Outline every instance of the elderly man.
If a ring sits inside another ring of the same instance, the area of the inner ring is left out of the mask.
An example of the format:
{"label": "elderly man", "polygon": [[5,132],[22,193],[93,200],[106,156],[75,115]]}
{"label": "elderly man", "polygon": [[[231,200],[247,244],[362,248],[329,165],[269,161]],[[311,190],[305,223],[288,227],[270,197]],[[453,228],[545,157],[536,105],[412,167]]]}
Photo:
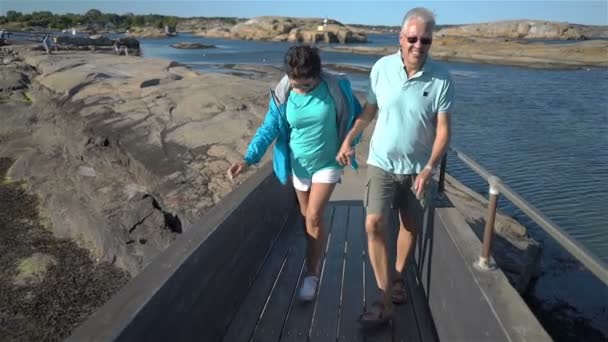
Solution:
{"label": "elderly man", "polygon": [[[399,37],[400,49],[397,53],[382,58],[376,62],[371,71],[367,100],[363,113],[357,120],[341,146],[336,159],[342,164],[348,164],[353,153],[350,141],[366,128],[377,114],[377,122],[370,142],[365,199],[367,212],[366,225],[369,257],[382,297],[360,316],[360,322],[365,326],[374,326],[388,321],[392,316],[393,304],[402,304],[407,298],[402,274],[417,232],[422,223],[422,214],[429,203],[433,170],[437,167],[448,145],[450,137],[450,113],[454,96],[454,87],[448,72],[428,57],[432,42],[435,21],[433,13],[423,8],[414,8],[405,15]],[[400,224],[398,237],[396,262],[392,271],[389,267],[384,227],[387,221],[387,214],[390,208],[398,209]]]}

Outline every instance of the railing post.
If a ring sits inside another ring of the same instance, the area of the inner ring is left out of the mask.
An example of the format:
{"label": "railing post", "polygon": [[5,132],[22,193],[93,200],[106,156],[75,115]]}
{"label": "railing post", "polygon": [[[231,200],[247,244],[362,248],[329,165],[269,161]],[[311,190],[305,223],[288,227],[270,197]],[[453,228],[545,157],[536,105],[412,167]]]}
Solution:
{"label": "railing post", "polygon": [[445,175],[447,160],[447,153],[444,153],[440,166],[440,171],[438,185],[438,192],[443,194],[445,189],[444,185],[445,179]]}
{"label": "railing post", "polygon": [[495,269],[496,267],[490,256],[491,248],[491,242],[493,235],[498,199],[500,193],[499,188],[500,178],[492,176],[488,179],[489,187],[489,201],[485,227],[484,230],[482,251],[478,261],[475,265],[478,270],[486,271]]}

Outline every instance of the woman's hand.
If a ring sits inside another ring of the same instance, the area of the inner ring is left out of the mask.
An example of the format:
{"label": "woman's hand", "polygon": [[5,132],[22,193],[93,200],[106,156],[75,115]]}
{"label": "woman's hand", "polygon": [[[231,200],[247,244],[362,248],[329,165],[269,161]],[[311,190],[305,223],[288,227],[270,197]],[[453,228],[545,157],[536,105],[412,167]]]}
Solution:
{"label": "woman's hand", "polygon": [[339,163],[340,165],[345,166],[349,164],[351,164],[351,159],[354,155],[354,150],[351,145],[350,140],[349,142],[346,138],[342,144],[340,149],[337,154],[336,159]]}
{"label": "woman's hand", "polygon": [[244,161],[240,161],[242,162],[237,162],[231,165],[228,170],[228,176],[231,180],[236,177],[240,174],[245,171],[248,166]]}

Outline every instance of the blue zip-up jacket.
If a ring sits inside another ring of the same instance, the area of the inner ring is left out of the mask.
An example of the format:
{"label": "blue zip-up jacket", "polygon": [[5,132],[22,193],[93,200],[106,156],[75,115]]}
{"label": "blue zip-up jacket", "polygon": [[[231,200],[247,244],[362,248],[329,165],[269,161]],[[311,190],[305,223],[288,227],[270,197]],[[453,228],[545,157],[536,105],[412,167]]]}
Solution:
{"label": "blue zip-up jacket", "polygon": [[[287,184],[292,171],[290,163],[290,151],[289,144],[290,130],[286,115],[286,103],[291,89],[288,77],[285,75],[278,84],[275,89],[270,91],[270,100],[266,117],[256,132],[249,145],[244,159],[248,166],[259,162],[272,142],[276,140],[273,158],[273,168],[276,176],[283,185]],[[322,72],[320,78],[327,83],[329,91],[333,98],[336,106],[338,134],[339,141],[342,142],[354,124],[355,120],[362,113],[362,107],[353,94],[350,83],[342,74],[338,75]],[[353,155],[352,162],[352,167],[357,170],[358,166]],[[361,134],[352,142],[353,146],[360,142]]]}

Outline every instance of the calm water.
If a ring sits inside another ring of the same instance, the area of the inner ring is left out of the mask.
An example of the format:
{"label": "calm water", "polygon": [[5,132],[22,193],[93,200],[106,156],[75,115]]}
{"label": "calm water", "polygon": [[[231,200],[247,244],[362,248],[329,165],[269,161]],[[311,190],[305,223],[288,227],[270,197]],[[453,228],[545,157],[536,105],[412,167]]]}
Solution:
{"label": "calm water", "polygon": [[[453,145],[471,156],[488,170],[500,177],[508,185],[602,260],[608,262],[608,134],[608,69],[601,69],[569,71],[555,70],[539,70],[500,66],[459,63],[444,63],[452,73],[457,88],[457,102],[453,117]],[[566,311],[573,315],[584,313],[596,328],[608,335],[608,293],[605,286],[583,271],[538,227],[524,214],[503,199],[500,204],[502,209],[529,227],[531,235],[544,245],[543,273],[532,293],[545,302],[539,309],[547,317],[542,324],[550,324],[555,311]],[[145,56],[172,59],[203,71],[211,64],[237,63],[281,65],[283,54],[290,44],[201,38],[182,36],[166,39],[142,39],[142,48]],[[476,191],[487,195],[487,184],[454,158],[449,158],[448,171]],[[338,53],[321,53],[325,64],[345,64],[370,67],[379,57]],[[216,45],[217,49],[199,50],[181,50],[170,48],[170,44],[180,41],[195,41]],[[396,41],[396,35],[370,36],[371,45],[389,45]],[[355,89],[364,90],[366,74],[349,74]],[[564,310],[563,298],[575,298],[576,305],[567,302]],[[580,290],[582,283],[586,284],[586,292],[596,294],[589,297]]]}

